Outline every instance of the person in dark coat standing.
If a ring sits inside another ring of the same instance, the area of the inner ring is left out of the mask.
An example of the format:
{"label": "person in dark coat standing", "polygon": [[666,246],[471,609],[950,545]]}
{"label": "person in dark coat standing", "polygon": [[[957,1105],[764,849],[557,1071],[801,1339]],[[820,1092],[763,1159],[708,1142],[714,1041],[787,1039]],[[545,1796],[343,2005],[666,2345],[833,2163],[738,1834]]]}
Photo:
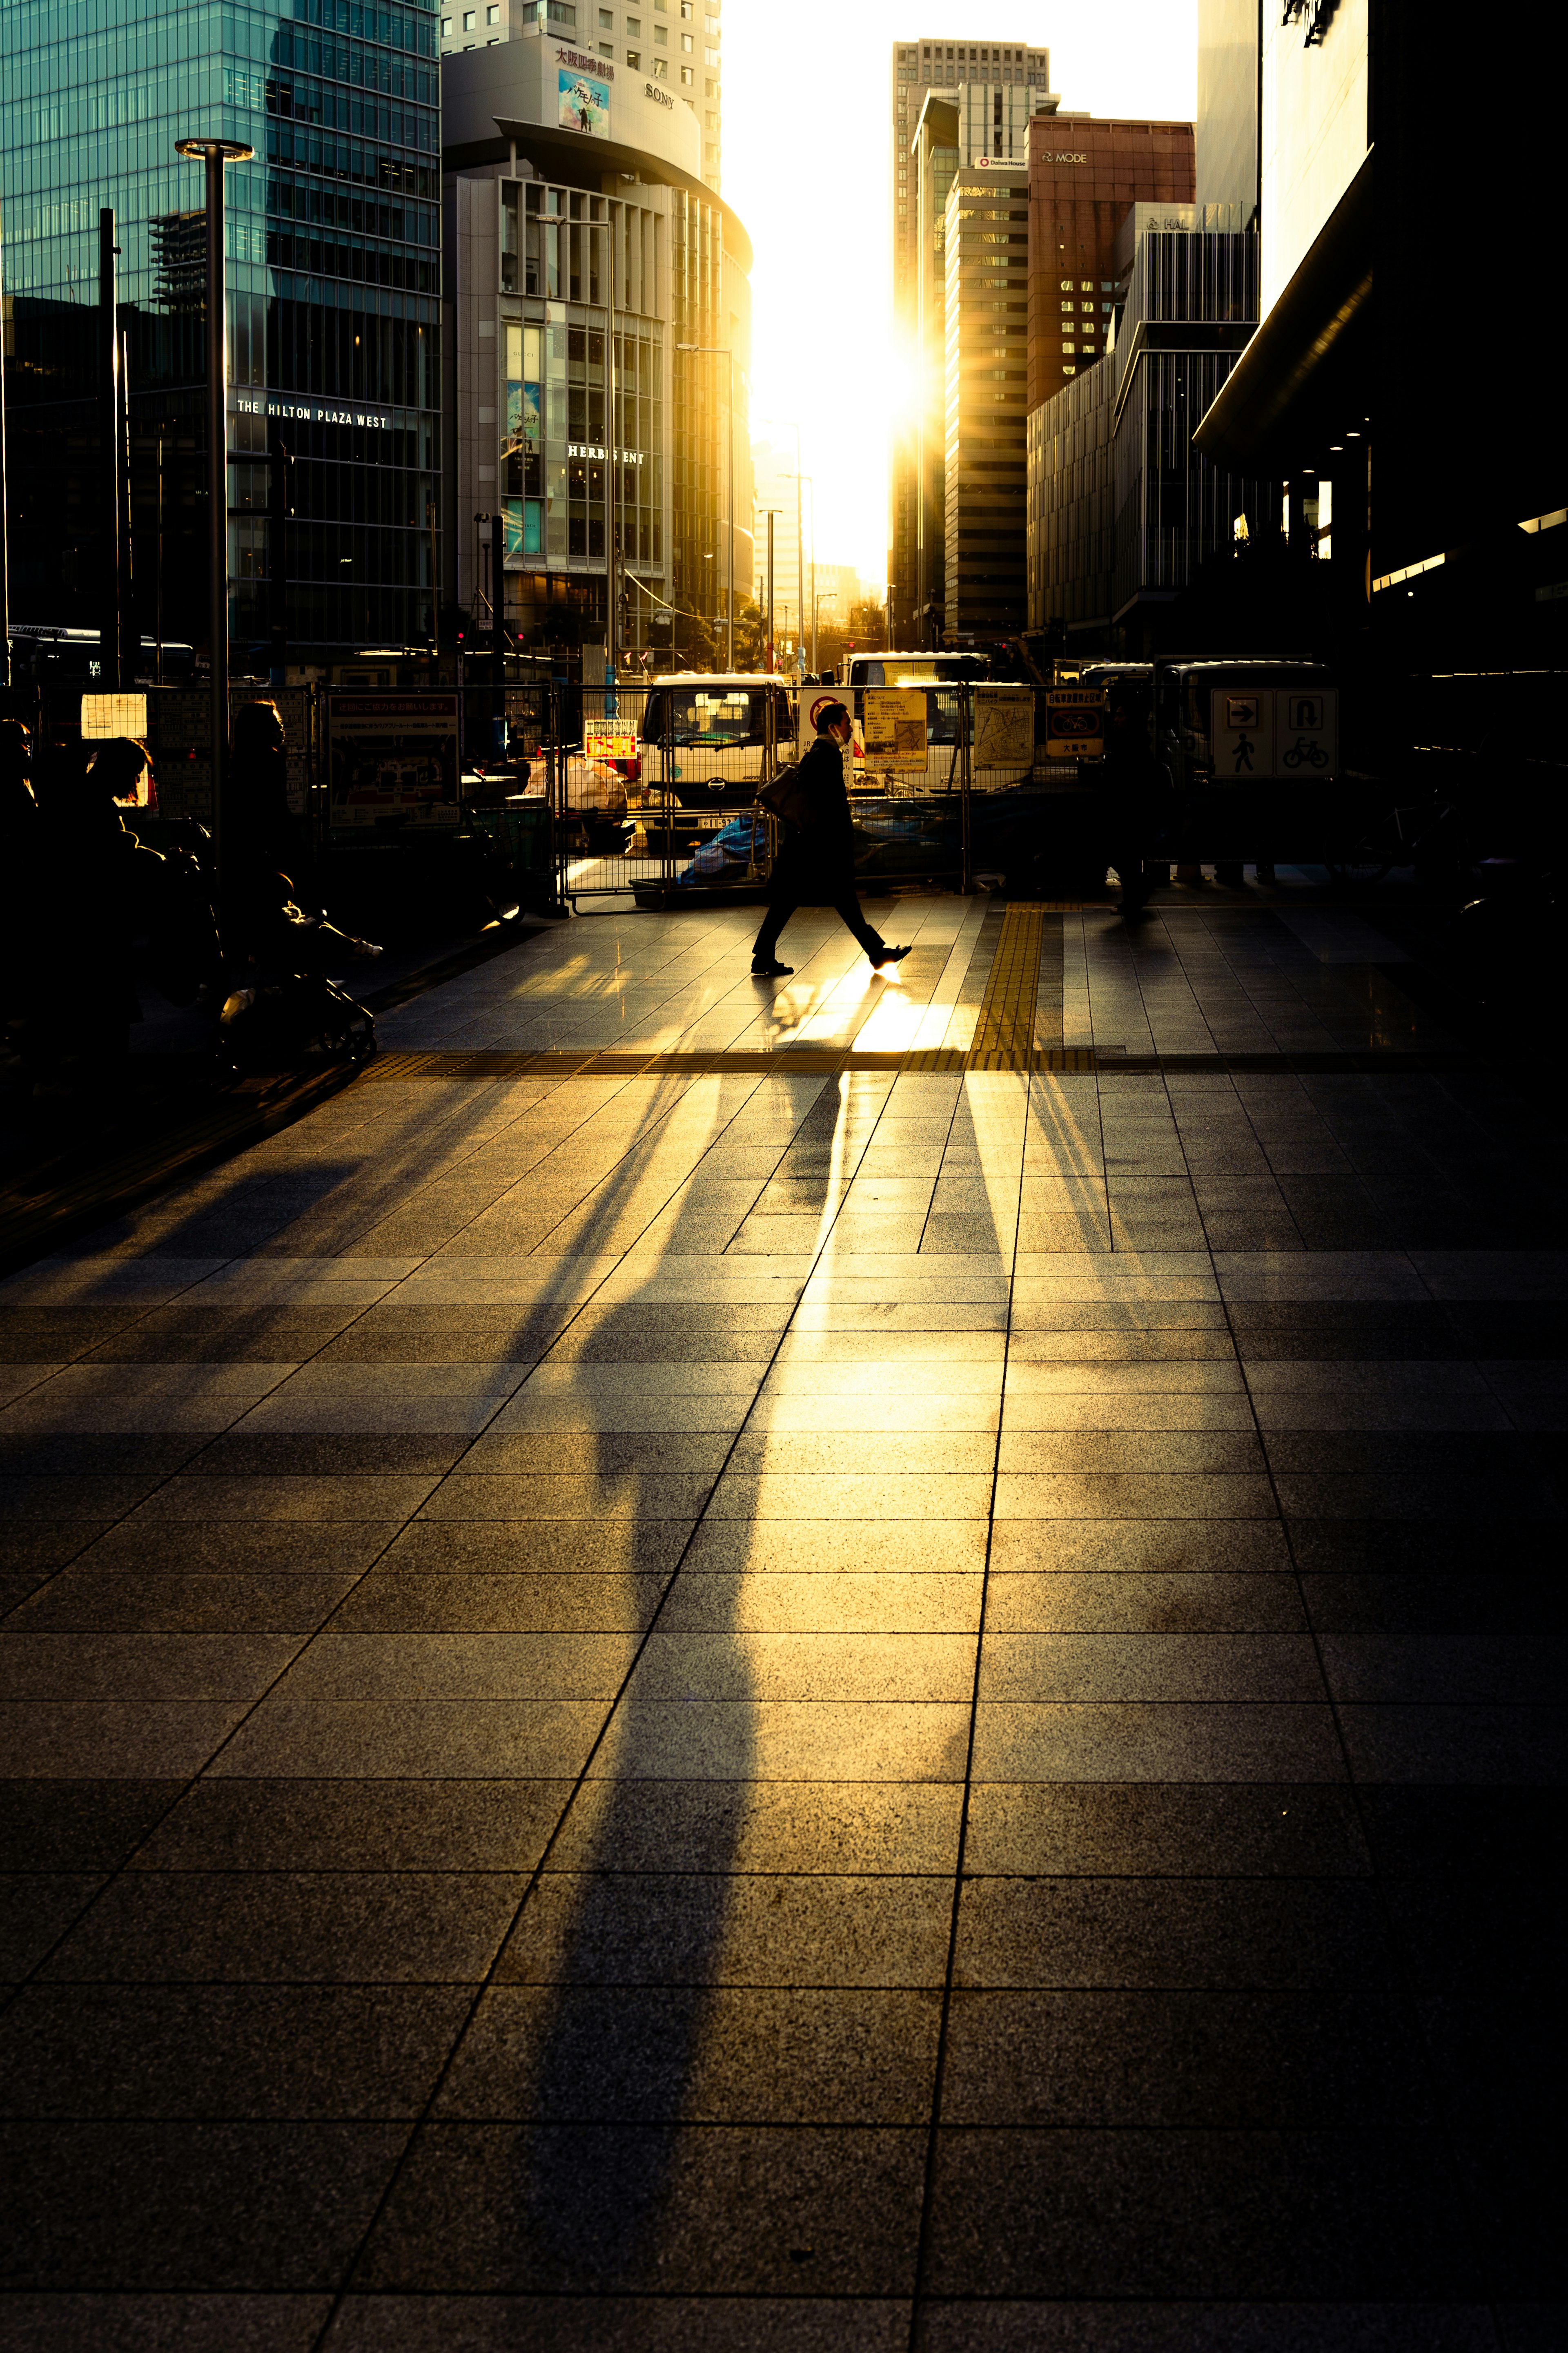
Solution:
{"label": "person in dark coat standing", "polygon": [[843,703],[828,700],[815,712],[816,739],[795,770],[795,786],[805,821],[782,821],[783,840],[770,877],[768,913],[753,947],[752,972],[754,976],[786,976],[794,969],[775,959],[779,936],[790,917],[801,904],[832,906],[877,967],[900,963],[910,952],[909,946],[889,946],[864,918],[856,890],[851,821],[843,768],[843,749],[853,740],[850,714]]}

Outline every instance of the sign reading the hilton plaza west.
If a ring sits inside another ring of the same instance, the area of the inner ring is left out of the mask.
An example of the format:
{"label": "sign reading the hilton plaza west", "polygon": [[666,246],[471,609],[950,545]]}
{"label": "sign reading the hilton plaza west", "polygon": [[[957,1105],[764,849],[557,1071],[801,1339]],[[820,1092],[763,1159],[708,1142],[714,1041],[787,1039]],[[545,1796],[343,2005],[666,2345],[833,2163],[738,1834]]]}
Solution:
{"label": "sign reading the hilton plaza west", "polygon": [[234,397],[237,414],[320,424],[388,429],[393,422],[391,411],[366,408],[360,406],[345,406],[332,403],[287,397],[281,395],[241,392]]}

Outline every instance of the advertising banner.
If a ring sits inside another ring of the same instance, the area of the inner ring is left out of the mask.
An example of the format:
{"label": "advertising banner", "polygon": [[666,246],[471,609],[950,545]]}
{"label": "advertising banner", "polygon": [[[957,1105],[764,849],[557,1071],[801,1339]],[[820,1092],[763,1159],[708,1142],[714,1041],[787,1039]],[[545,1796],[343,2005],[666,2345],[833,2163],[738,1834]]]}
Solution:
{"label": "advertising banner", "polygon": [[586,760],[633,761],[638,757],[638,742],[635,732],[623,732],[609,728],[595,729],[590,726],[584,730],[584,753]]}
{"label": "advertising banner", "polygon": [[1034,691],[1026,685],[978,686],[974,690],[974,734],[972,759],[973,767],[1032,767],[1034,756]]}
{"label": "advertising banner", "polygon": [[1047,691],[1047,755],[1061,758],[1098,757],[1103,754],[1104,693],[1100,688],[1056,687]]}
{"label": "advertising banner", "polygon": [[396,814],[412,823],[456,825],[458,821],[458,697],[454,695],[336,694],[331,697],[329,722],[330,820],[334,826],[374,825],[377,818]]}
{"label": "advertising banner", "polygon": [[927,765],[928,749],[927,699],[925,690],[868,689],[864,692],[863,755],[866,764],[885,770],[913,770],[923,773]]}
{"label": "advertising banner", "polygon": [[558,69],[558,124],[586,135],[607,139],[610,134],[610,91],[608,82],[590,74],[562,66]]}

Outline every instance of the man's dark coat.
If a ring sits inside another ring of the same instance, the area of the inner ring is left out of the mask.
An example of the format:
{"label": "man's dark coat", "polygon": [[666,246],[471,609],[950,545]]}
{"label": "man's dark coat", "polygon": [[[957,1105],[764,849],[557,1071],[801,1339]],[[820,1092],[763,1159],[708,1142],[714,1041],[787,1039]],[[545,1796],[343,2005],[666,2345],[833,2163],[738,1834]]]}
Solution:
{"label": "man's dark coat", "polygon": [[783,825],[778,855],[770,880],[770,903],[833,905],[855,890],[852,828],[840,747],[829,735],[818,735],[800,762],[796,773],[797,787],[810,804],[810,816],[805,826]]}

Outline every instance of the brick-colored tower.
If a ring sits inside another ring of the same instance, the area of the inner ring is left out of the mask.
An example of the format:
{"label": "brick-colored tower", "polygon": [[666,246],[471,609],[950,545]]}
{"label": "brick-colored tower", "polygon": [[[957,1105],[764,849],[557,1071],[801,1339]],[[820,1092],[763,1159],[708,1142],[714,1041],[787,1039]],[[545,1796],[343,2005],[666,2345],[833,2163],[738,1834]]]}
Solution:
{"label": "brick-colored tower", "polygon": [[1087,361],[1102,354],[1113,301],[1117,236],[1132,205],[1139,203],[1190,204],[1194,198],[1194,132],[1189,122],[1106,120],[1058,113],[1037,118],[1028,124],[1030,269],[1027,406],[1031,410],[1063,386]]}

